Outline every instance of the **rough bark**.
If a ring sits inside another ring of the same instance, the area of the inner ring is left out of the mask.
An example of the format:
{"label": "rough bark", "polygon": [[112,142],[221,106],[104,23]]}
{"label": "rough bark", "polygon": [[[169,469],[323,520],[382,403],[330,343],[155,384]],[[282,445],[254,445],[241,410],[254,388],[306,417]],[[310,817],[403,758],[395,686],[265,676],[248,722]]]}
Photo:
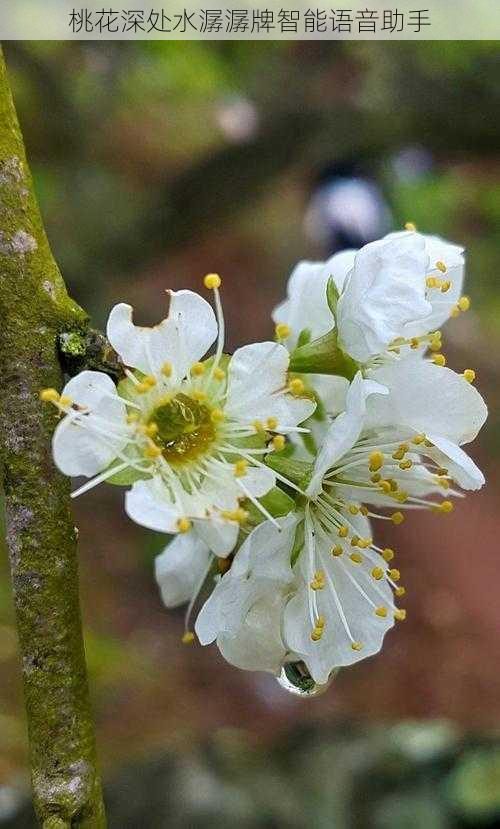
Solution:
{"label": "rough bark", "polygon": [[105,826],[86,671],[80,613],[76,549],[76,531],[71,518],[68,481],[56,471],[51,460],[50,441],[55,422],[54,409],[39,402],[39,390],[45,386],[60,388],[63,379],[56,346],[61,333],[86,332],[86,315],[69,297],[50,250],[38,209],[2,57],[0,52],[0,373],[2,388],[0,399],[0,462],[5,496],[7,537],[22,665],[35,807],[41,825],[46,829],[77,827],[100,829]]}

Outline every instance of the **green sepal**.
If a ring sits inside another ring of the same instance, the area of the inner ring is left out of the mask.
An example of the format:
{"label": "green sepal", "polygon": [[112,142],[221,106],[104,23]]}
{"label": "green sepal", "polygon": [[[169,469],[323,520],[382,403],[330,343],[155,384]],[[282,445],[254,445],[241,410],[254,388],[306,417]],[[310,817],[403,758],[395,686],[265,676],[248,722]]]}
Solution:
{"label": "green sepal", "polygon": [[306,328],[300,331],[297,341],[297,347],[301,347],[309,343],[311,339],[312,334],[310,329]]}
{"label": "green sepal", "polygon": [[330,277],[327,284],[326,294],[327,300],[328,305],[334,317],[336,317],[337,306],[340,294],[338,289],[334,281],[333,277]]}
{"label": "green sepal", "polygon": [[303,489],[307,488],[312,476],[313,468],[313,464],[306,461],[298,460],[289,457],[285,457],[281,454],[271,453],[266,456],[266,464],[272,469],[285,477],[291,482]]}
{"label": "green sepal", "polygon": [[[145,480],[151,477],[151,474],[146,472],[141,472],[131,467],[123,469],[105,480],[107,483],[120,486],[127,486],[132,484],[139,480]],[[115,466],[119,466],[123,461],[119,458],[113,461],[107,469],[111,469]],[[139,455],[137,460],[140,460]]]}
{"label": "green sepal", "polygon": [[304,546],[305,532],[305,528],[304,521],[301,521],[297,526],[294,538],[294,541],[291,553],[290,564],[293,569],[294,564],[295,565]]}
{"label": "green sepal", "polygon": [[[258,499],[266,511],[274,518],[282,517],[286,515],[295,508],[295,501],[286,493],[278,487],[274,487],[265,495]],[[247,498],[242,505],[245,510],[249,513],[248,522],[254,527],[266,520],[262,512]]]}
{"label": "green sepal", "polygon": [[313,373],[342,376],[349,380],[353,379],[359,368],[359,364],[341,350],[338,345],[336,332],[333,328],[330,332],[294,350],[291,355],[290,360],[289,371],[297,373]]}

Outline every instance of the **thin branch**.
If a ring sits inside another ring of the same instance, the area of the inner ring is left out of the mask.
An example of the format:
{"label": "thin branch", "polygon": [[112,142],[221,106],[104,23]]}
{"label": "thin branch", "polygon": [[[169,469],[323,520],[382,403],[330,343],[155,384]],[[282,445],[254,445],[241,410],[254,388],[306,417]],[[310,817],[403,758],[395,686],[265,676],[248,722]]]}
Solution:
{"label": "thin branch", "polygon": [[69,298],[46,239],[33,188],[2,57],[0,52],[0,374],[3,383],[0,401],[0,457],[6,506],[7,539],[22,663],[35,807],[41,825],[46,829],[73,827],[100,829],[105,826],[86,671],[79,604],[75,530],[69,508],[69,483],[53,466],[50,453],[50,440],[55,423],[53,413],[41,405],[38,394],[41,387],[61,386],[62,378],[56,343],[61,332],[86,331],[86,314]]}

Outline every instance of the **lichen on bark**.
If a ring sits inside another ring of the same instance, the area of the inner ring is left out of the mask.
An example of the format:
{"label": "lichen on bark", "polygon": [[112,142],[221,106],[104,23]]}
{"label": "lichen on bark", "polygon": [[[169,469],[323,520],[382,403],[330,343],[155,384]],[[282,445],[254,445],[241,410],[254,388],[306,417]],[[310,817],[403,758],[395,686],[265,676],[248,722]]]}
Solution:
{"label": "lichen on bark", "polygon": [[35,197],[24,149],[0,50],[0,374],[3,392],[0,396],[0,472],[5,495],[6,529],[23,675],[35,809],[42,827],[78,827],[100,829],[105,825],[85,662],[79,601],[75,530],[71,516],[68,481],[53,466],[50,451],[51,436],[55,423],[53,409],[42,405],[37,394],[42,387],[60,387],[63,379],[58,350],[59,335],[73,332],[86,336],[87,316],[70,298],[49,247]]}

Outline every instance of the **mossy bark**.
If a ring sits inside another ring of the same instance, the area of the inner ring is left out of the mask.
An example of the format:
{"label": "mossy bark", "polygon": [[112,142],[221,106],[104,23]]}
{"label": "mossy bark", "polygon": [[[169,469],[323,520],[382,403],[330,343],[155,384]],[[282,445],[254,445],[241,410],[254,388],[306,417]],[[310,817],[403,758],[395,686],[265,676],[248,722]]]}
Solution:
{"label": "mossy bark", "polygon": [[11,563],[12,581],[22,663],[35,807],[42,827],[81,827],[99,829],[105,825],[86,672],[79,601],[76,549],[76,533],[71,516],[68,481],[56,471],[51,459],[50,442],[55,423],[54,410],[38,401],[41,387],[60,387],[63,379],[56,345],[62,332],[86,332],[87,316],[69,297],[50,250],[38,209],[1,53],[0,54],[0,371],[2,390],[0,397],[0,459],[6,507],[7,544]]}

